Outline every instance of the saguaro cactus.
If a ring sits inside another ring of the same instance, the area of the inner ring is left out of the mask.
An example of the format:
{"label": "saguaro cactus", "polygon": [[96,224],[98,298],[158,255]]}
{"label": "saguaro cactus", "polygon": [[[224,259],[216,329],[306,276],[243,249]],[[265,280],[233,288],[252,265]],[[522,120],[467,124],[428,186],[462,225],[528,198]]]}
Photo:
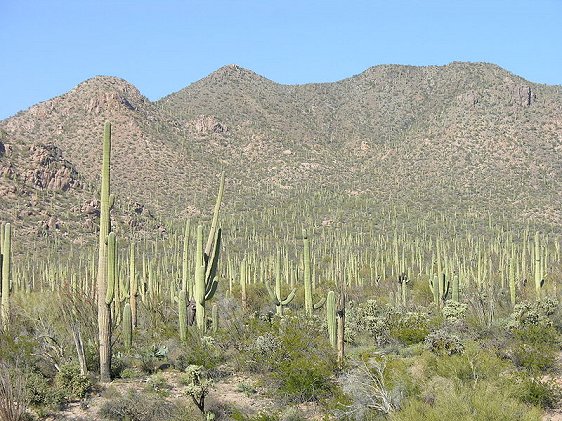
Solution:
{"label": "saguaro cactus", "polygon": [[436,273],[433,278],[429,280],[429,284],[434,296],[434,301],[437,307],[438,307],[442,304],[440,303],[445,301],[449,292],[450,282],[446,278],[445,274],[443,273],[440,278]]}
{"label": "saguaro cactus", "polygon": [[179,331],[180,339],[183,343],[187,338],[187,326],[188,324],[186,290],[185,292],[182,288],[179,293],[178,302]]}
{"label": "saguaro cactus", "polygon": [[131,309],[130,303],[126,303],[123,309],[122,325],[123,327],[123,338],[125,349],[128,351],[132,348],[132,335],[133,327]]}
{"label": "saguaro cactus", "polygon": [[326,298],[322,297],[318,303],[314,304],[313,305],[312,288],[311,255],[310,248],[310,241],[307,234],[307,231],[304,229],[302,230],[303,240],[304,279],[305,305],[305,312],[307,316],[311,316],[313,311],[320,308],[324,305]]}
{"label": "saguaro cactus", "polygon": [[130,248],[129,265],[129,300],[131,309],[132,325],[133,328],[136,328],[138,319],[137,314],[138,287],[138,283],[136,274],[135,257],[135,245],[131,244]]}
{"label": "saguaro cactus", "polygon": [[108,247],[107,243],[110,230],[110,169],[111,147],[111,124],[106,121],[104,129],[102,175],[99,238],[98,251],[97,293],[98,307],[98,322],[99,344],[100,368],[100,381],[106,383],[111,381],[110,371],[111,361],[111,315],[110,306],[106,301],[108,290]]}
{"label": "saguaro cactus", "polygon": [[534,238],[534,275],[536,296],[537,300],[541,298],[541,290],[543,286],[544,282],[544,272],[543,268],[544,266],[544,262],[541,256],[540,238],[538,230]]}
{"label": "saguaro cactus", "polygon": [[1,252],[0,256],[1,260],[1,300],[0,302],[2,327],[5,332],[9,326],[10,304],[10,291],[11,269],[11,223],[5,223],[3,231],[3,238],[0,236],[0,242],[2,242]]}
{"label": "saguaro cactus", "polygon": [[329,291],[327,295],[326,308],[327,324],[329,339],[332,346],[335,350],[337,347],[337,320],[336,299],[334,291]]}
{"label": "saguaro cactus", "polygon": [[206,330],[205,302],[213,297],[218,285],[217,272],[221,241],[221,230],[218,226],[218,218],[224,190],[224,173],[222,173],[210,231],[205,249],[203,249],[203,228],[200,224],[197,228],[197,242],[195,270],[195,286],[194,297],[196,305],[196,319],[198,328],[202,331]]}
{"label": "saguaro cactus", "polygon": [[271,298],[276,306],[276,315],[282,316],[283,312],[283,308],[289,305],[295,296],[296,290],[294,287],[285,299],[281,299],[281,266],[280,253],[278,250],[277,254],[277,258],[275,262],[275,290],[272,290],[269,282],[265,282],[267,290]]}

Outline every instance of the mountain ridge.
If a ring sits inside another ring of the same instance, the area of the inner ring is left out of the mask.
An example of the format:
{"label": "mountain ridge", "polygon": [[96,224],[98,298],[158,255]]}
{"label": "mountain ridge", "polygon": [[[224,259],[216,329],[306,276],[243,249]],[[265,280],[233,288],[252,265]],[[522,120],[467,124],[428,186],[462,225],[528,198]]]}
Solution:
{"label": "mountain ridge", "polygon": [[[156,101],[151,101],[125,79],[96,75],[63,94],[0,122],[6,153],[0,159],[0,172],[18,174],[38,170],[29,166],[32,148],[44,145],[56,147],[69,168],[75,168],[81,185],[93,195],[98,182],[101,159],[101,131],[105,120],[111,120],[114,128],[114,183],[116,194],[129,202],[139,202],[157,216],[181,216],[201,212],[214,194],[213,180],[224,169],[230,179],[231,209],[259,207],[265,199],[260,192],[269,191],[287,199],[318,185],[345,194],[369,195],[388,202],[400,197],[403,202],[445,210],[475,206],[503,208],[522,222],[529,218],[555,224],[562,222],[561,196],[562,162],[562,86],[536,85],[493,64],[456,62],[443,66],[374,65],[361,73],[339,81],[297,85],[283,85],[236,65],[223,66],[204,78]],[[21,202],[41,186],[21,186],[22,177],[14,176],[0,182],[17,191]],[[0,216],[11,219],[6,210]],[[72,195],[72,188],[63,195]]]}

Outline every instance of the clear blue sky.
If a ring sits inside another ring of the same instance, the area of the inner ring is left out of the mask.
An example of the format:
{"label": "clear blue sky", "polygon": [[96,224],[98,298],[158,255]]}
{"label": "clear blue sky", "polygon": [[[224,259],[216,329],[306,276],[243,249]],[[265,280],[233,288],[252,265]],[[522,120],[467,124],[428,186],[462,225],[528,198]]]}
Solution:
{"label": "clear blue sky", "polygon": [[251,0],[211,0],[201,1],[179,0],[0,0],[0,120],[40,101],[62,94],[86,79],[99,74],[122,77],[136,86],[153,101],[176,91],[201,78],[225,64],[236,63],[280,83],[297,83],[335,81],[361,72],[370,66],[381,64],[441,65],[454,61],[483,61],[495,63],[534,82],[562,85],[562,0],[367,0],[363,1]]}

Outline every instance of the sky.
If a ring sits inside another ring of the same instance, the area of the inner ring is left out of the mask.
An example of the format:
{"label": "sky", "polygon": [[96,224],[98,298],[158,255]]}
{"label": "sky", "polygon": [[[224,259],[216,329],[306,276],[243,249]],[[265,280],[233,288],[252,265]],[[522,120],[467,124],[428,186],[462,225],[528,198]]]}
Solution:
{"label": "sky", "polygon": [[362,72],[369,67],[380,64],[442,65],[455,61],[492,62],[533,82],[562,85],[562,0],[340,0],[203,0],[0,0],[0,120],[38,103],[64,93],[86,79],[98,75],[109,75],[123,78],[134,85],[152,101],[179,90],[227,64],[238,64],[279,83],[294,84],[337,81]]}

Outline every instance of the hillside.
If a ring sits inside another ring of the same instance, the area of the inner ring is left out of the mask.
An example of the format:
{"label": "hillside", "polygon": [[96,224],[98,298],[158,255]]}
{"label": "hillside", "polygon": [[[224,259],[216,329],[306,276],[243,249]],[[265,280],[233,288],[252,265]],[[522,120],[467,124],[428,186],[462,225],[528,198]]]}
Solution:
{"label": "hillside", "polygon": [[[91,78],[65,94],[36,105],[1,122],[0,164],[2,200],[0,218],[22,225],[43,224],[49,218],[80,220],[83,226],[87,211],[63,216],[64,210],[83,208],[94,199],[101,159],[101,134],[104,120],[112,120],[114,129],[113,185],[125,213],[130,212],[128,221],[142,213],[165,219],[198,213],[212,202],[218,172],[225,169],[229,178],[226,204],[228,210],[257,209],[274,201],[302,197],[320,189],[342,196],[370,196],[374,203],[453,212],[462,209],[488,210],[513,217],[513,221],[559,225],[562,221],[562,87],[533,84],[494,65],[479,63],[454,63],[444,66],[419,67],[392,65],[376,66],[340,82],[284,86],[235,65],[225,66],[199,81],[154,103],[124,80],[107,76]],[[25,212],[42,213],[34,219]]]}

